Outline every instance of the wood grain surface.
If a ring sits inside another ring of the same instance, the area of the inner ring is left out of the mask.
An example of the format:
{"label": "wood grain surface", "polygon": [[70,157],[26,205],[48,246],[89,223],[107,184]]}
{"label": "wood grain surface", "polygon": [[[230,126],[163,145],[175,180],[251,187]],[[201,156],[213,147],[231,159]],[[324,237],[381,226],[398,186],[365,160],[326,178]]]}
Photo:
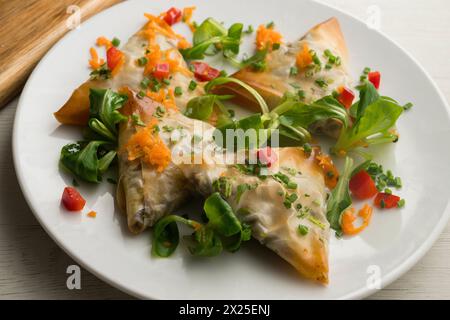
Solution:
{"label": "wood grain surface", "polygon": [[83,21],[91,16],[112,5],[122,0],[4,0],[0,0],[0,108],[4,105],[19,92],[31,72],[38,61],[57,40],[72,28],[76,26],[77,16]]}
{"label": "wood grain surface", "polygon": [[[14,100],[8,107],[0,111],[0,299],[127,299],[131,297],[106,284],[82,269],[82,290],[68,290],[66,286],[66,268],[75,262],[62,251],[50,238],[40,226],[27,206],[17,182],[12,162],[11,149],[11,136],[12,124],[18,100]],[[363,20],[367,19],[372,4],[378,6],[381,13],[381,30],[410,52],[427,70],[435,80],[447,99],[450,100],[450,62],[448,56],[450,49],[450,1],[443,0],[322,0],[356,16]],[[450,225],[448,225],[432,249],[407,273],[388,287],[377,292],[371,299],[450,299]]]}

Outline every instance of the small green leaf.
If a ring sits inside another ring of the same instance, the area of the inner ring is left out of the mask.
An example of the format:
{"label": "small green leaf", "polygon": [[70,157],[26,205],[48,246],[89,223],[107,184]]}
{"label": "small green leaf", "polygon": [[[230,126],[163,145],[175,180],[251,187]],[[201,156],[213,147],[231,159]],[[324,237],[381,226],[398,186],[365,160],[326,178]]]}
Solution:
{"label": "small green leaf", "polygon": [[332,192],[327,205],[327,218],[330,223],[331,228],[337,231],[341,231],[341,217],[344,211],[350,207],[352,203],[352,201],[349,190],[349,184],[350,176],[352,172],[353,161],[350,157],[346,157],[345,162],[344,169],[335,188]]}
{"label": "small green leaf", "polygon": [[232,209],[230,205],[216,192],[209,197],[205,202],[204,206],[204,210],[208,219],[209,219],[208,225],[219,233],[220,235],[228,237],[238,233],[241,230],[240,223],[234,214]]}

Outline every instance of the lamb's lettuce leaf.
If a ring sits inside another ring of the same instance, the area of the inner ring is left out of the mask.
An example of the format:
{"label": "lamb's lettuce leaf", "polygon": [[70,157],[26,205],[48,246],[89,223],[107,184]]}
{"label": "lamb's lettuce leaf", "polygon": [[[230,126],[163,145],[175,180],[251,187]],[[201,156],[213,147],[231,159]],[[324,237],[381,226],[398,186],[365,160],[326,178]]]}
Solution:
{"label": "lamb's lettuce leaf", "polygon": [[352,204],[352,199],[350,195],[349,186],[349,182],[352,172],[353,161],[350,157],[346,157],[345,162],[344,169],[341,174],[338,182],[336,186],[333,190],[328,201],[327,206],[327,218],[330,224],[331,228],[335,230],[339,234],[341,231],[341,217],[344,211],[349,208]]}
{"label": "lamb's lettuce leaf", "polygon": [[60,158],[60,165],[77,177],[88,182],[97,183],[101,181],[102,174],[106,171],[116,156],[116,150],[109,150],[104,146],[111,146],[109,142],[101,141],[92,141],[90,142],[81,142],[69,144],[62,148]]}
{"label": "lamb's lettuce leaf", "polygon": [[127,100],[127,96],[115,92],[109,89],[90,89],[90,93],[89,97],[90,101],[90,113],[89,126],[93,130],[109,139],[117,136],[117,124],[122,121],[128,119],[118,111],[124,104]]}
{"label": "lamb's lettuce leaf", "polygon": [[217,191],[207,199],[204,204],[204,209],[206,216],[207,223],[204,224],[178,216],[173,215],[165,217],[159,220],[155,226],[152,249],[153,254],[162,257],[168,257],[175,251],[179,243],[179,233],[177,223],[183,223],[194,230],[193,235],[185,237],[187,241],[190,253],[195,256],[209,257],[216,256],[221,253],[223,249],[232,252],[237,251],[240,247],[242,242],[250,240],[251,231],[247,225],[241,224],[235,215],[231,207],[222,197]]}
{"label": "lamb's lettuce leaf", "polygon": [[221,49],[226,58],[234,58],[239,52],[243,27],[243,24],[239,23],[233,24],[228,30],[223,27],[224,26],[212,18],[208,18],[195,30],[193,37],[193,45],[191,48],[180,50],[183,56],[187,60],[202,59],[207,55],[216,55]]}
{"label": "lamb's lettuce leaf", "polygon": [[333,148],[333,151],[338,154],[344,154],[353,149],[359,147],[366,147],[370,145],[385,143],[394,142],[398,139],[398,135],[392,129],[395,125],[397,120],[403,112],[403,107],[393,100],[385,97],[380,97],[379,99],[365,107],[364,111],[360,115],[356,120],[353,126],[342,130],[339,138],[336,144]]}

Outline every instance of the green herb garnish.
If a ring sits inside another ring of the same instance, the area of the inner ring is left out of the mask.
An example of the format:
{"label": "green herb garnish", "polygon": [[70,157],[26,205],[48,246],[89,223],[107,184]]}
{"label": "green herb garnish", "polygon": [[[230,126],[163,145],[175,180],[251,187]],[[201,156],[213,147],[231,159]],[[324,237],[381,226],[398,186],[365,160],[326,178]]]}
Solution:
{"label": "green herb garnish", "polygon": [[299,225],[298,228],[298,233],[302,236],[304,236],[308,234],[309,230],[309,228],[307,226],[303,225]]}
{"label": "green herb garnish", "polygon": [[197,87],[197,82],[193,80],[191,80],[189,84],[189,87],[188,87],[190,91],[194,91]]}
{"label": "green herb garnish", "polygon": [[111,44],[115,47],[119,47],[121,42],[118,38],[114,37],[111,42]]}

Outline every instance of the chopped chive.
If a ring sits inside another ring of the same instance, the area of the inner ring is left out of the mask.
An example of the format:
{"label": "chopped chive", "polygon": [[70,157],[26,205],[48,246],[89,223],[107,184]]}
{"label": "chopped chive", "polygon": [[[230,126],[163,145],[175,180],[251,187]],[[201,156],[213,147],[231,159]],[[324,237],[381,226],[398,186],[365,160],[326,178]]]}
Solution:
{"label": "chopped chive", "polygon": [[174,92],[175,96],[181,96],[183,93],[182,88],[178,86],[174,89]]}
{"label": "chopped chive", "polygon": [[305,91],[303,90],[299,90],[298,89],[297,94],[300,100],[304,100],[306,96],[305,93]]}
{"label": "chopped chive", "polygon": [[295,202],[298,198],[298,195],[295,193],[292,194],[287,197],[287,200],[291,202],[291,203]]}
{"label": "chopped chive", "polygon": [[291,181],[287,184],[287,188],[290,189],[297,189],[298,186],[297,183]]}
{"label": "chopped chive", "polygon": [[292,208],[292,203],[286,200],[283,202],[283,205],[288,209]]}
{"label": "chopped chive", "polygon": [[114,47],[116,47],[120,46],[121,41],[119,39],[115,37],[114,37],[112,41],[111,42]]}
{"label": "chopped chive", "polygon": [[298,231],[300,235],[304,236],[308,234],[309,230],[309,228],[307,226],[303,225],[299,225],[298,227]]}
{"label": "chopped chive", "polygon": [[190,91],[194,91],[195,90],[197,86],[197,82],[196,82],[193,80],[192,79],[189,85],[189,89]]}
{"label": "chopped chive", "polygon": [[323,79],[317,79],[316,81],[315,79],[315,84],[319,86],[320,88],[324,88],[328,87],[328,83]]}
{"label": "chopped chive", "polygon": [[150,84],[151,80],[149,78],[145,77],[144,78],[141,82],[140,84],[141,88],[146,89],[147,89]]}
{"label": "chopped chive", "polygon": [[403,208],[404,207],[406,203],[405,199],[401,199],[397,204],[398,209],[399,208]]}
{"label": "chopped chive", "polygon": [[272,49],[275,51],[279,49],[280,49],[281,45],[280,43],[275,43],[272,45]]}
{"label": "chopped chive", "polygon": [[145,127],[146,126],[144,122],[140,119],[139,115],[135,114],[132,114],[131,117],[133,124],[136,125]]}
{"label": "chopped chive", "polygon": [[402,188],[402,181],[400,177],[396,177],[395,180],[395,187],[398,188]]}
{"label": "chopped chive", "polygon": [[163,84],[164,84],[168,86],[170,85],[170,80],[168,79],[164,79],[162,80]]}
{"label": "chopped chive", "polygon": [[272,27],[273,29],[275,25],[273,21],[269,22],[266,26],[266,28],[271,29]]}
{"label": "chopped chive", "polygon": [[169,133],[173,131],[174,129],[173,127],[165,125],[164,127],[163,125],[163,131],[165,132],[169,132]]}
{"label": "chopped chive", "polygon": [[145,92],[141,90],[142,91],[139,91],[138,95],[137,93],[138,98],[143,98],[147,95],[146,94]]}
{"label": "chopped chive", "polygon": [[307,217],[309,221],[317,226],[323,230],[325,229],[325,224],[320,221],[312,216],[310,215]]}
{"label": "chopped chive", "polygon": [[392,194],[392,190],[388,188],[387,187],[384,191],[384,193],[388,194]]}
{"label": "chopped chive", "polygon": [[137,60],[139,66],[144,66],[148,63],[148,59],[146,57],[142,57]]}
{"label": "chopped chive", "polygon": [[243,32],[246,34],[252,34],[254,31],[254,29],[252,25],[248,25],[247,29]]}
{"label": "chopped chive", "polygon": [[290,76],[293,76],[298,75],[298,68],[294,66],[295,67],[291,67],[290,70]]}
{"label": "chopped chive", "polygon": [[312,51],[312,55],[313,63],[318,66],[321,66],[322,64],[316,53],[317,52]]}
{"label": "chopped chive", "polygon": [[406,111],[412,108],[413,106],[413,104],[412,103],[408,103],[404,105],[403,108],[405,111]]}
{"label": "chopped chive", "polygon": [[310,144],[309,143],[305,143],[303,146],[304,152],[308,154],[310,154],[312,152],[312,148]]}
{"label": "chopped chive", "polygon": [[227,71],[225,70],[221,70],[219,74],[220,77],[227,77],[228,75]]}

